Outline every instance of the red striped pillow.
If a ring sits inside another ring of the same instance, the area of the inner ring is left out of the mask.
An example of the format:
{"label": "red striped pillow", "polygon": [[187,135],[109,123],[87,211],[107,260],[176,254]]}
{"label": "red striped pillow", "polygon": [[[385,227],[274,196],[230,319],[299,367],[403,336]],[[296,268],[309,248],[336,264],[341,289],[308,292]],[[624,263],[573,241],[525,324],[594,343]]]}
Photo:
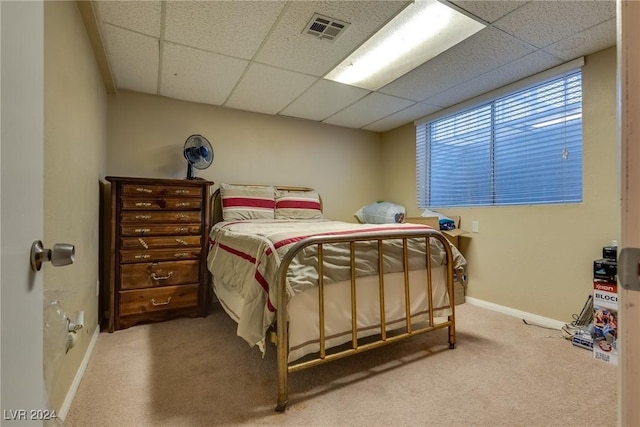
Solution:
{"label": "red striped pillow", "polygon": [[275,187],[269,186],[231,185],[233,184],[220,184],[220,191],[222,202],[223,219],[226,221],[254,219],[274,219],[275,199]]}
{"label": "red striped pillow", "polygon": [[275,219],[323,219],[322,207],[319,195],[316,191],[298,191],[276,190],[275,197],[276,202],[275,211]]}

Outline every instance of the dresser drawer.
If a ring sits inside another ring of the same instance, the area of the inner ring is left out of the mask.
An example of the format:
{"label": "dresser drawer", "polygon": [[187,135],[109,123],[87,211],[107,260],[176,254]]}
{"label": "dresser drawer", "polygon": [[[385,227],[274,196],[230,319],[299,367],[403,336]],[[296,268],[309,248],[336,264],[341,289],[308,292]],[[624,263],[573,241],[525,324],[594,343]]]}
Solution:
{"label": "dresser drawer", "polygon": [[120,289],[137,289],[195,283],[199,281],[199,274],[200,262],[197,260],[190,260],[186,261],[148,263],[128,264],[120,266]]}
{"label": "dresser drawer", "polygon": [[144,236],[189,235],[199,235],[201,229],[200,224],[188,224],[182,225],[178,224],[170,225],[141,225],[137,224],[135,225],[131,224],[121,226],[121,236]]}
{"label": "dresser drawer", "polygon": [[156,195],[169,196],[181,196],[202,197],[202,187],[156,184],[122,184],[122,194],[132,196],[152,196]]}
{"label": "dresser drawer", "polygon": [[202,211],[136,211],[123,211],[121,214],[121,223],[134,223],[147,225],[154,223],[200,223]]}
{"label": "dresser drawer", "polygon": [[173,286],[168,286],[159,288],[122,291],[120,293],[120,316],[141,314],[141,313],[184,308],[195,307],[198,305],[198,283],[193,285]]}
{"label": "dresser drawer", "polygon": [[170,248],[199,247],[201,246],[201,236],[197,235],[190,236],[175,236],[153,237],[132,237],[122,238],[121,243],[121,247],[124,249],[135,249],[142,250],[149,249]]}
{"label": "dresser drawer", "polygon": [[127,263],[152,262],[163,261],[171,261],[180,260],[199,259],[202,248],[198,247],[195,248],[189,247],[184,248],[162,249],[138,249],[124,250],[120,251],[120,263]]}
{"label": "dresser drawer", "polygon": [[121,205],[122,205],[122,209],[129,210],[192,210],[201,208],[201,199],[187,198],[149,198],[141,199],[123,198]]}

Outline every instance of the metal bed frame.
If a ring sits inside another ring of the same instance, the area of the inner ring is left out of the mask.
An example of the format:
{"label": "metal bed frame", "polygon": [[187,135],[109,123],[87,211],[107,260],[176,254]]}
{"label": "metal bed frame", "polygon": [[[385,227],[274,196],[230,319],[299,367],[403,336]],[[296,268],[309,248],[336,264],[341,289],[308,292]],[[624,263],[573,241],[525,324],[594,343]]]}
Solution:
{"label": "metal bed frame", "polygon": [[[383,234],[375,233],[363,233],[356,237],[328,236],[313,236],[298,242],[290,249],[282,260],[277,273],[277,305],[275,337],[271,337],[277,348],[277,362],[278,396],[275,411],[285,412],[288,402],[288,374],[295,372],[416,336],[447,327],[449,349],[454,349],[456,344],[453,259],[448,240],[438,231],[432,229],[418,230],[396,231]],[[288,324],[296,319],[289,319],[286,279],[290,263],[301,250],[314,244],[317,248],[318,259],[319,331],[319,340],[320,350],[316,357],[304,357],[292,362],[288,361],[289,350]],[[351,344],[348,348],[329,351],[325,345],[324,327],[325,323],[324,296],[325,285],[323,275],[323,245],[346,242],[350,245],[351,293]],[[357,336],[357,320],[356,277],[355,267],[356,261],[355,248],[356,242],[377,241],[378,257],[378,281],[380,300],[380,334],[367,337],[365,342]],[[404,281],[405,323],[403,330],[393,329],[393,335],[388,335],[385,313],[385,281],[383,265],[383,241],[402,239],[402,250]],[[411,304],[411,297],[409,289],[408,239],[425,238],[426,250],[425,262],[427,273],[426,287],[428,306],[428,323],[414,327],[412,323]],[[445,321],[435,323],[432,286],[431,245],[432,238],[439,241],[444,248],[446,255],[446,277],[450,314]],[[214,193],[214,224],[222,219],[219,190]],[[309,189],[301,187],[275,187],[281,189],[304,191]]]}

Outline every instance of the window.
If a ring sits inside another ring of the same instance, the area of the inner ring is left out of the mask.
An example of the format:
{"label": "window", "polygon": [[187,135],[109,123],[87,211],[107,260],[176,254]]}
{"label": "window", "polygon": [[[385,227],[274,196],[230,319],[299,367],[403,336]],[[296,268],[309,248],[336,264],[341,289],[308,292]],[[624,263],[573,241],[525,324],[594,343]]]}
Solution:
{"label": "window", "polygon": [[418,202],[420,207],[444,207],[574,203],[582,202],[582,102],[581,71],[574,70],[540,84],[500,97],[491,99],[480,105],[416,126],[417,154]]}

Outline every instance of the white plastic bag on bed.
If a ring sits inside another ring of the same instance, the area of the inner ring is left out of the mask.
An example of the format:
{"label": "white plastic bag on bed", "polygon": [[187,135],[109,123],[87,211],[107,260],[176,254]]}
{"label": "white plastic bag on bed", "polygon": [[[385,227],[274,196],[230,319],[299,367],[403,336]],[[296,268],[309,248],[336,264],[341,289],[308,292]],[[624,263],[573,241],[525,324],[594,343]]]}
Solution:
{"label": "white plastic bag on bed", "polygon": [[355,215],[359,222],[373,224],[398,223],[403,223],[406,211],[404,206],[388,202],[377,202],[364,206],[357,211]]}

